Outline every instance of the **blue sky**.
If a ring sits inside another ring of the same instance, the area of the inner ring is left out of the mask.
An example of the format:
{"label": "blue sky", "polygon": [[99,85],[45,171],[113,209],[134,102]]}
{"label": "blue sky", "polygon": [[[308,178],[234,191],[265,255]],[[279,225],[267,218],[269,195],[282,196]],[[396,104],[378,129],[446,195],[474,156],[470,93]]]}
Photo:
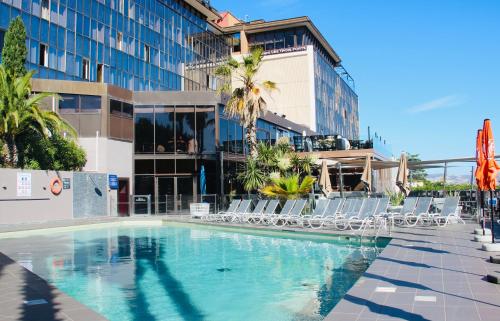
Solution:
{"label": "blue sky", "polygon": [[[481,127],[484,118],[492,118],[494,133],[500,140],[500,49],[500,1],[494,0],[264,0],[246,1],[212,0],[212,5],[220,11],[228,9],[241,18],[273,20],[298,16],[309,16],[341,57],[344,65],[354,78],[359,99],[361,132],[364,137],[368,125],[392,145],[395,155],[403,150],[420,154],[422,159],[435,159],[474,156],[476,130]],[[453,169],[454,174],[470,171],[470,167]]]}

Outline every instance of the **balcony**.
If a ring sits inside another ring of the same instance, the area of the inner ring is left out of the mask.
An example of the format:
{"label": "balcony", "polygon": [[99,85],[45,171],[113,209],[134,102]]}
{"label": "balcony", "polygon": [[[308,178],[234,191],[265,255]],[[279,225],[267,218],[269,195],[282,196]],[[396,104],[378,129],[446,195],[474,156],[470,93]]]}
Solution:
{"label": "balcony", "polygon": [[349,140],[338,135],[315,135],[313,136],[295,136],[292,140],[292,145],[297,152],[315,152],[334,151],[357,150],[361,150],[374,149],[378,153],[383,155],[389,158],[393,156],[388,145],[376,139],[374,140]]}

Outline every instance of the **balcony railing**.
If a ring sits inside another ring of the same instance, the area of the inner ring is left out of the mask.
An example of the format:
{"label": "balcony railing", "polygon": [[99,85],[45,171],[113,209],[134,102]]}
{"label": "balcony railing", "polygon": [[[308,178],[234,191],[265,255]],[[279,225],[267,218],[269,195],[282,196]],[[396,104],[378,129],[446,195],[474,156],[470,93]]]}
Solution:
{"label": "balcony railing", "polygon": [[327,151],[350,150],[373,149],[373,148],[387,156],[393,156],[388,146],[380,142],[371,140],[349,140],[336,135],[316,135],[314,136],[295,136],[292,140],[292,144],[297,152],[314,152]]}

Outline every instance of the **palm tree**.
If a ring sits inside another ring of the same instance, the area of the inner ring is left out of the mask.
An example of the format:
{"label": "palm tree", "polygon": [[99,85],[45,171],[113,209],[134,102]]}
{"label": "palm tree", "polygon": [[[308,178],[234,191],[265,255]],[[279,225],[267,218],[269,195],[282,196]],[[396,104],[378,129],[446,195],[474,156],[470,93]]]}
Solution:
{"label": "palm tree", "polygon": [[[246,129],[246,140],[249,147],[251,157],[255,159],[258,155],[256,133],[256,125],[258,117],[265,111],[267,106],[266,102],[262,97],[262,91],[271,91],[277,89],[276,84],[271,81],[267,81],[257,82],[256,77],[262,62],[263,54],[263,49],[259,47],[250,52],[252,53],[244,57],[241,63],[231,57],[224,65],[217,68],[215,73],[230,80],[224,84],[219,91],[228,93],[230,96],[225,108],[225,114],[229,117],[238,117],[242,126]],[[243,86],[232,89],[231,82],[233,80]]]}
{"label": "palm tree", "polygon": [[262,187],[266,182],[267,177],[264,172],[260,169],[257,161],[251,158],[248,158],[245,164],[244,170],[238,176],[238,178],[243,184],[244,189],[249,192],[256,190]]}
{"label": "palm tree", "polygon": [[316,179],[310,176],[305,176],[301,183],[299,175],[294,174],[290,176],[277,178],[272,180],[272,184],[265,187],[260,192],[269,197],[274,197],[286,199],[297,199],[304,195],[308,194],[312,189],[315,180]]}
{"label": "palm tree", "polygon": [[64,120],[55,112],[40,109],[40,102],[45,98],[54,96],[48,93],[31,94],[31,81],[33,70],[22,77],[14,78],[7,73],[3,65],[0,65],[0,138],[4,143],[4,147],[2,151],[5,165],[11,167],[16,167],[18,158],[18,139],[31,131],[37,132],[44,138],[50,137],[54,133],[60,133],[65,132],[71,136],[76,137],[76,131]]}

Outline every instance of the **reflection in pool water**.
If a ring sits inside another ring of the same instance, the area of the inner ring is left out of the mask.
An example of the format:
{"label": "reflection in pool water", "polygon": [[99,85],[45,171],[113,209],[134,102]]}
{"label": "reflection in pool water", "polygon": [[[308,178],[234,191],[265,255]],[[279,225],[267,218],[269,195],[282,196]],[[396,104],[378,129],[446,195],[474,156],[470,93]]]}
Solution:
{"label": "reflection in pool water", "polygon": [[325,238],[320,239],[278,235],[266,235],[235,233],[217,229],[173,225],[160,227],[101,228],[0,240],[0,250],[13,258],[78,300],[111,320],[322,320],[365,270],[379,251],[376,247],[336,241]]}

